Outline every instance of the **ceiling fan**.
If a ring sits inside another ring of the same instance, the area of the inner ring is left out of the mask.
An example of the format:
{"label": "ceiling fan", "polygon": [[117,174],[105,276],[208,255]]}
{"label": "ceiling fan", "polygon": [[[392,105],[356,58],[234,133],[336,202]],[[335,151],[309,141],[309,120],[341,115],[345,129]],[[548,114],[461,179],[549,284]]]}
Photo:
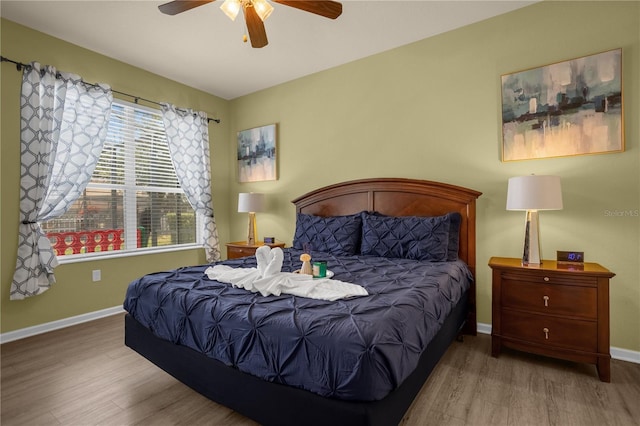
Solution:
{"label": "ceiling fan", "polygon": [[[266,46],[268,42],[264,25],[264,22],[274,9],[267,0],[225,0],[221,7],[224,12],[230,19],[235,20],[241,7],[242,8],[252,47],[259,48]],[[274,2],[332,19],[335,19],[342,14],[342,3],[334,1],[281,0],[272,0]],[[169,15],[175,15],[205,4],[211,3],[216,0],[176,0],[157,6],[162,13]]]}

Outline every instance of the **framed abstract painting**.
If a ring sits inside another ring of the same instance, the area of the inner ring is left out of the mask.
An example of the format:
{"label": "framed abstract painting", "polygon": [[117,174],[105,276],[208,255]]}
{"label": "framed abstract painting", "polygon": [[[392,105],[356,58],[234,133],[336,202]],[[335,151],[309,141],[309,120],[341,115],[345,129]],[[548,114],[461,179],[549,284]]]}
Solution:
{"label": "framed abstract painting", "polygon": [[501,76],[502,98],[502,161],[508,161],[617,152],[624,151],[623,101],[622,94],[622,49],[617,49]]}
{"label": "framed abstract painting", "polygon": [[247,182],[251,182],[277,180],[276,143],[276,123],[264,126],[258,127],[241,131],[237,135],[237,148],[238,180],[240,183]]}

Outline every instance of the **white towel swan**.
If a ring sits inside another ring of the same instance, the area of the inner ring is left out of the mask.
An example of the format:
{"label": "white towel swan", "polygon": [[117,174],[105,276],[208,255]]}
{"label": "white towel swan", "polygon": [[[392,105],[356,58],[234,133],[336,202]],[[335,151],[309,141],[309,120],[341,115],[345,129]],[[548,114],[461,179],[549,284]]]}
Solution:
{"label": "white towel swan", "polygon": [[[265,245],[260,247],[256,251],[256,257],[258,264],[258,269],[262,278],[267,278],[281,272],[284,259],[284,254],[282,249],[278,247],[272,249],[268,246]],[[262,262],[262,268],[260,267]]]}
{"label": "white towel swan", "polygon": [[282,249],[277,247],[272,249],[268,246],[262,246],[256,250],[257,268],[234,268],[224,265],[217,265],[206,269],[205,273],[209,279],[231,284],[235,287],[239,287],[254,292],[259,292],[264,296],[273,295],[288,294],[322,300],[336,300],[351,297],[368,295],[367,291],[359,285],[325,278],[315,279],[308,275],[285,272],[281,272],[284,256]]}

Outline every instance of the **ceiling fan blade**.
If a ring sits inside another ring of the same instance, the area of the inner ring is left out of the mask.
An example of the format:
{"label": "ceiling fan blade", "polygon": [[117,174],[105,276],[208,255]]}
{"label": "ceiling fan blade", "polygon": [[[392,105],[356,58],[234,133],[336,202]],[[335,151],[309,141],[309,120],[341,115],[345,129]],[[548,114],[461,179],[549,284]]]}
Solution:
{"label": "ceiling fan blade", "polygon": [[317,1],[295,0],[272,0],[275,2],[322,16],[331,19],[335,19],[341,15],[342,11],[342,5],[340,2],[332,1]]}
{"label": "ceiling fan blade", "polygon": [[175,15],[186,11],[199,6],[213,2],[214,0],[200,0],[196,1],[190,0],[175,0],[158,6],[159,10],[163,13],[169,15]]}
{"label": "ceiling fan blade", "polygon": [[252,47],[257,48],[261,48],[267,45],[268,43],[266,32],[264,24],[260,18],[252,5],[243,4],[243,7],[245,20],[246,22]]}

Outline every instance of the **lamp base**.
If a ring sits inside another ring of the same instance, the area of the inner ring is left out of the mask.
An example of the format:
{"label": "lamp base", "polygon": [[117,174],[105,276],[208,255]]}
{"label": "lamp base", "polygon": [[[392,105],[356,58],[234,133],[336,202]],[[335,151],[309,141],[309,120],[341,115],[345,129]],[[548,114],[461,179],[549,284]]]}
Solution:
{"label": "lamp base", "polygon": [[527,210],[525,224],[525,234],[524,247],[522,261],[522,266],[541,266],[541,255],[539,233],[539,229],[538,210]]}
{"label": "lamp base", "polygon": [[256,245],[257,228],[255,214],[254,212],[249,212],[248,217],[248,228],[247,245]]}

